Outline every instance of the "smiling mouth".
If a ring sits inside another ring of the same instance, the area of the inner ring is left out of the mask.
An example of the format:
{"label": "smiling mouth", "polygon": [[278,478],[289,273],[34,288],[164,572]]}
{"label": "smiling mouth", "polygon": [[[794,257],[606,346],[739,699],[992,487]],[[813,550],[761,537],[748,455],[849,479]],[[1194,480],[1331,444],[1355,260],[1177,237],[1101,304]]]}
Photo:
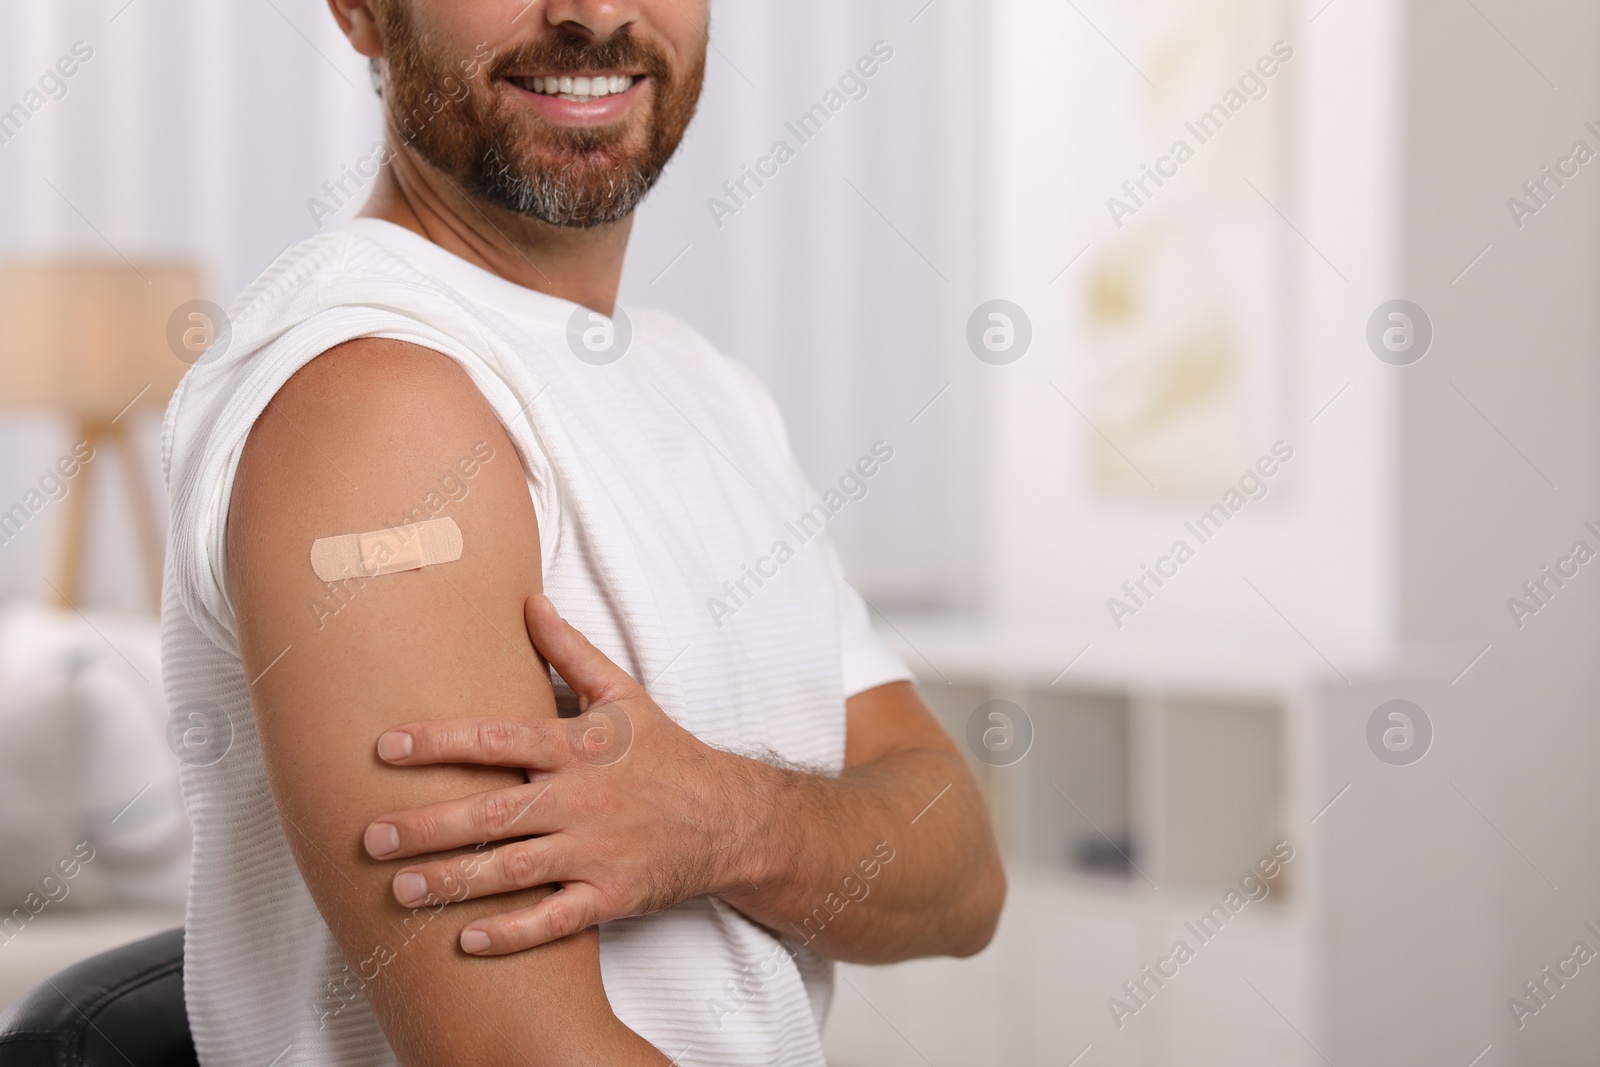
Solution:
{"label": "smiling mouth", "polygon": [[603,75],[574,75],[518,76],[506,79],[512,84],[531,93],[574,102],[589,102],[626,92],[637,82],[643,79],[642,75]]}

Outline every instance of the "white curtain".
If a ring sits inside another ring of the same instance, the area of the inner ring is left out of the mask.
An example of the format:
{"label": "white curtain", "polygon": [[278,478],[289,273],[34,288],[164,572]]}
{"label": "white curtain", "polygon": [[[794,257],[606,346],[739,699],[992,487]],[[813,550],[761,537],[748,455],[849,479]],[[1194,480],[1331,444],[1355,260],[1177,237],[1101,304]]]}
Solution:
{"label": "white curtain", "polygon": [[[623,303],[667,308],[689,321],[769,383],[785,412],[800,460],[818,486],[833,482],[879,439],[894,447],[895,458],[833,525],[857,585],[882,608],[972,604],[979,530],[983,366],[965,349],[964,322],[984,291],[982,11],[969,0],[763,4],[742,0],[715,7],[704,104],[683,151],[642,211],[624,280]],[[224,305],[278,252],[318,227],[307,202],[367,150],[381,131],[364,61],[350,51],[321,0],[90,0],[73,5],[0,0],[0,111],[12,104],[79,40],[94,54],[0,149],[0,253],[50,251],[116,258],[170,254],[198,259]],[[10,502],[65,445],[60,426],[0,418],[0,499]],[[89,595],[105,606],[137,606],[141,585],[101,527],[91,565]],[[52,531],[33,531],[0,550],[0,592],[37,593]],[[722,192],[782,139],[794,152],[738,205]],[[843,103],[804,144],[785,124],[842,99]],[[878,45],[873,76],[828,95]],[[100,482],[102,514],[121,523],[117,486]],[[714,196],[736,210],[717,220],[706,202]],[[153,419],[141,429],[154,461]]]}

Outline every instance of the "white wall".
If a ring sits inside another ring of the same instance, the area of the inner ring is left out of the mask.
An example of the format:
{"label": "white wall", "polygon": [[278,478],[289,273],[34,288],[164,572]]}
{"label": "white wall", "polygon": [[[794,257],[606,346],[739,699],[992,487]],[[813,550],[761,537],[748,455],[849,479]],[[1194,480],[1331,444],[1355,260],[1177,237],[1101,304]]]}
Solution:
{"label": "white wall", "polygon": [[[1104,203],[1119,190],[1107,175],[1137,175],[1173,138],[1114,141],[1103,113],[1144,95],[1145,83],[1095,27],[1128,50],[1149,31],[1131,9],[1105,2],[1071,6],[1018,2],[1003,6],[994,59],[1008,107],[1000,112],[996,245],[998,289],[1029,310],[1036,330],[1034,351],[1013,366],[991,369],[998,456],[990,488],[989,608],[997,618],[1069,630],[1079,645],[1178,637],[1228,644],[1296,642],[1279,611],[1334,663],[1360,661],[1390,646],[1394,635],[1392,370],[1375,361],[1360,339],[1368,313],[1396,287],[1394,16],[1391,5],[1367,5],[1309,25],[1301,12],[1286,16],[1277,34],[1297,51],[1271,87],[1287,111],[1282,149],[1287,153],[1276,204],[1316,249],[1279,223],[1278,271],[1241,274],[1241,302],[1277,292],[1245,317],[1274,318],[1265,370],[1281,384],[1269,415],[1245,431],[1238,471],[1283,439],[1296,451],[1263,500],[1240,513],[1217,538],[1201,546],[1183,527],[1219,498],[1222,491],[1105,495],[1091,487],[1089,472],[1101,432],[1092,423],[1092,386],[1084,326],[1090,271],[1120,235]],[[1106,602],[1183,536],[1197,554],[1136,616],[1115,623]],[[1228,87],[1223,82],[1194,91],[1187,112],[1199,113]],[[1032,92],[1033,71],[1059,69],[1050,93]],[[1261,172],[1240,171],[1232,182],[1267,184]],[[1049,280],[1085,245],[1084,257],[1053,283]],[[1248,112],[1235,123],[1263,121]]]}
{"label": "white wall", "polygon": [[[1600,138],[1582,127],[1600,114],[1600,64],[1593,46],[1600,24],[1594,5],[1567,2],[1458,4],[1415,0],[1406,6],[1402,242],[1404,293],[1428,309],[1439,333],[1435,351],[1403,376],[1399,406],[1400,632],[1405,644],[1452,648],[1455,664],[1432,674],[1422,691],[1438,732],[1433,753],[1413,768],[1377,767],[1332,719],[1327,737],[1330,769],[1352,771],[1351,808],[1329,819],[1331,1002],[1335,1062],[1467,1062],[1492,1043],[1483,1063],[1534,1065],[1585,1062],[1600,1036],[1600,983],[1587,967],[1519,1030],[1506,1003],[1546,965],[1556,965],[1580,939],[1599,952],[1600,941],[1582,925],[1596,918],[1600,876],[1593,831],[1600,809],[1593,772],[1600,586],[1586,569],[1519,630],[1506,601],[1580,538],[1600,548],[1582,524],[1598,517],[1595,341],[1600,175],[1588,168],[1519,231],[1505,203],[1523,183],[1581,139],[1600,150]],[[1483,658],[1453,685],[1454,675],[1482,650]]]}

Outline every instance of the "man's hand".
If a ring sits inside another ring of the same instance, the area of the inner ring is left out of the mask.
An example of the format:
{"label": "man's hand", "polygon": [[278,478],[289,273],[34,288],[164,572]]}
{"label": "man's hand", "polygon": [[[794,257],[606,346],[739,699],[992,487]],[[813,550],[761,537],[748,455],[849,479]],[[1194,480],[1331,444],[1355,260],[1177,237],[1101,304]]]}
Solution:
{"label": "man's hand", "polygon": [[524,768],[529,783],[382,817],[367,826],[363,843],[373,858],[391,860],[495,843],[494,849],[405,867],[391,881],[400,904],[467,899],[560,882],[561,889],[531,907],[476,921],[463,928],[459,944],[468,953],[490,956],[516,952],[562,938],[612,919],[654,912],[743,880],[732,862],[752,812],[764,810],[752,762],[710,747],[670,719],[636,681],[560,617],[547,597],[538,594],[525,601],[525,623],[535,646],[579,696],[581,716],[563,720],[480,718],[411,723],[393,728],[378,740],[378,755],[392,765],[472,764]]}

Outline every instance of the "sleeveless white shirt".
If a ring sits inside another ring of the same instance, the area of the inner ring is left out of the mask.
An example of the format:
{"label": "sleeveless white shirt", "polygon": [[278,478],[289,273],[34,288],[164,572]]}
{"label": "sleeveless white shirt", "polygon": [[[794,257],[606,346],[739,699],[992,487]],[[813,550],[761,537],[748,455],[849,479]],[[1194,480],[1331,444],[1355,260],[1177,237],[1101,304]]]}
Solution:
{"label": "sleeveless white shirt", "polygon": [[[185,993],[197,1050],[205,1066],[394,1065],[394,1057],[294,863],[268,787],[240,658],[225,555],[225,522],[237,464],[252,424],[286,379],[320,353],[355,337],[378,336],[420,344],[457,360],[492,405],[517,451],[536,510],[545,590],[567,619],[645,686],[667,714],[713,746],[837,773],[843,761],[846,696],[910,674],[871,630],[864,603],[846,580],[824,528],[892,462],[892,446],[881,442],[820,496],[809,487],[789,451],[778,410],[754,377],[668,315],[635,311],[626,354],[608,365],[576,357],[567,332],[577,305],[523,288],[471,265],[405,228],[360,218],[288,250],[235,302],[229,337],[189,371],[168,408],[162,442],[172,512],[161,621],[164,680],[176,732],[203,722],[207,744],[184,755],[183,793],[196,840],[186,923]],[[605,924],[600,939],[603,983],[620,1019],[683,1065],[822,1065],[820,1029],[831,991],[831,965],[797,945],[783,943],[718,900],[700,897],[663,913]]]}

